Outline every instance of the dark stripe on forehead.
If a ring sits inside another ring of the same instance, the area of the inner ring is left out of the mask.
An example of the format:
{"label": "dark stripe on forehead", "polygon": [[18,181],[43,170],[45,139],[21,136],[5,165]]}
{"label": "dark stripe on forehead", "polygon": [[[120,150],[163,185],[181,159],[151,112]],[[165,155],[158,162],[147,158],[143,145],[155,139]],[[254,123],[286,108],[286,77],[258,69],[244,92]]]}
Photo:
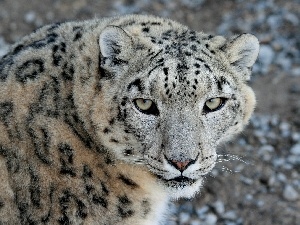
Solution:
{"label": "dark stripe on forehead", "polygon": [[137,87],[138,91],[142,92],[145,88],[141,80],[139,79],[137,79],[135,80],[128,85],[127,89],[128,91],[134,87]]}

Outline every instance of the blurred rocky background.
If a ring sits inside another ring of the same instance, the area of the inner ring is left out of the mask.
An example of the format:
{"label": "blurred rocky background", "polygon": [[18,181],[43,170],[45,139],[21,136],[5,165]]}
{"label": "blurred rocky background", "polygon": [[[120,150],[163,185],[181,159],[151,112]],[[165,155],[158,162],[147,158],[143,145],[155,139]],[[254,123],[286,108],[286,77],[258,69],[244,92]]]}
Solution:
{"label": "blurred rocky background", "polygon": [[228,36],[246,32],[255,34],[260,40],[261,46],[259,58],[253,70],[254,75],[250,84],[254,89],[257,95],[258,105],[247,129],[233,141],[219,148],[219,161],[214,169],[206,178],[206,182],[199,195],[193,200],[180,200],[172,204],[167,225],[300,225],[300,219],[300,0],[148,0],[0,0],[0,56],[5,54],[11,44],[38,27],[54,22],[76,20],[133,13],[152,14],[177,20],[195,30]]}

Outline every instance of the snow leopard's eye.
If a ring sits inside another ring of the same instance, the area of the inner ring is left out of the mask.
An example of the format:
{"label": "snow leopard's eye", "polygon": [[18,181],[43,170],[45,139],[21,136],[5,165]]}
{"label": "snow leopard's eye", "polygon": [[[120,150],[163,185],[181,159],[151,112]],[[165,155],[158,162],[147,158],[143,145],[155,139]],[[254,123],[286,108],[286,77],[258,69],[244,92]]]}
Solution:
{"label": "snow leopard's eye", "polygon": [[135,105],[138,110],[145,114],[151,114],[156,116],[159,115],[159,112],[155,104],[152,100],[148,99],[147,99],[137,98],[139,99],[135,99],[134,102]]}
{"label": "snow leopard's eye", "polygon": [[224,98],[217,97],[219,98],[212,98],[206,101],[205,103],[204,110],[206,113],[216,111],[222,108],[224,105],[226,101],[226,99]]}

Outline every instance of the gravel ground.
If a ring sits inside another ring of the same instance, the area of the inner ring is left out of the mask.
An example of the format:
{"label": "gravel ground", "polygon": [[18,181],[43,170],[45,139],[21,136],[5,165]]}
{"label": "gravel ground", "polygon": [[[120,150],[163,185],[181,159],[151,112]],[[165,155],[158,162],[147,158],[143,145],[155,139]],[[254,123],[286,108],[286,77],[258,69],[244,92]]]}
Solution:
{"label": "gravel ground", "polygon": [[300,92],[300,0],[294,0],[226,0],[222,1],[214,0],[117,0],[113,1],[81,0],[46,0],[42,3],[38,0],[0,0],[0,56],[6,53],[9,45],[39,26],[57,21],[74,20],[133,13],[153,14],[174,19],[188,25],[193,29],[216,34],[229,35],[237,33],[251,32],[259,38],[261,45],[259,59],[253,70],[254,76],[251,83],[257,95],[258,103],[257,109],[246,130],[232,142],[220,147],[219,152],[219,160],[215,168],[206,178],[206,182],[199,195],[193,200],[180,200],[171,204],[170,216],[167,225],[294,225],[300,225]]}

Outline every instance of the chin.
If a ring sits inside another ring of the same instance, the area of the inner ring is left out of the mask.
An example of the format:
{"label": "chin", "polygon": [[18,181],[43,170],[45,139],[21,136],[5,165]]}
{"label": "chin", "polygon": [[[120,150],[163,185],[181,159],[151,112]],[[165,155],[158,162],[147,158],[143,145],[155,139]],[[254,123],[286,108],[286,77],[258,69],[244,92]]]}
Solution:
{"label": "chin", "polygon": [[169,180],[162,180],[164,186],[166,190],[169,194],[170,198],[174,199],[185,198],[191,198],[193,197],[199,192],[203,182],[203,178],[195,179],[191,179],[184,177],[179,177]]}

